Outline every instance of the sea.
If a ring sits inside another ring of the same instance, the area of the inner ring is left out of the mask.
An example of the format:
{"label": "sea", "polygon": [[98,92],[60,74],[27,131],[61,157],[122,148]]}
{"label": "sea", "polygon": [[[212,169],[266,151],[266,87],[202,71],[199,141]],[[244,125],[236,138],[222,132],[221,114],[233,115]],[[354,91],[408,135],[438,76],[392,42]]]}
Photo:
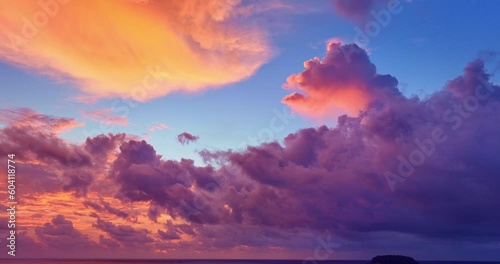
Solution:
{"label": "sea", "polygon": [[[31,259],[0,259],[0,264],[123,264],[181,264],[179,263],[186,264],[367,264],[369,260],[360,261],[346,260],[335,260],[315,261],[293,260],[64,260],[56,259],[58,260],[48,259],[39,260]],[[496,262],[466,261],[419,261],[420,264],[500,264],[500,261]]]}

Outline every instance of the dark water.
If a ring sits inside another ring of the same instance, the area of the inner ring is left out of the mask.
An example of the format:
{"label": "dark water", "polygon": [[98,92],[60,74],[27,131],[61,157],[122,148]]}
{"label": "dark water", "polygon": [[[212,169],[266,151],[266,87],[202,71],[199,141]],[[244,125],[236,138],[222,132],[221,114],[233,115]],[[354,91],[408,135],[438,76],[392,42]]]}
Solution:
{"label": "dark water", "polygon": [[[206,264],[365,264],[370,261],[350,261],[346,260],[316,261],[317,262],[298,260],[34,260],[12,259],[0,259],[0,263],[5,264],[122,264],[120,263],[129,264]],[[420,261],[421,264],[500,264],[500,262],[485,262],[463,261]]]}
{"label": "dark water", "polygon": [[46,264],[122,264],[120,263],[129,264],[203,264],[317,264],[327,264],[331,263],[338,264],[366,264],[368,261],[323,261],[309,262],[301,260],[91,260],[87,261],[77,260],[4,260],[0,260],[1,264]]}

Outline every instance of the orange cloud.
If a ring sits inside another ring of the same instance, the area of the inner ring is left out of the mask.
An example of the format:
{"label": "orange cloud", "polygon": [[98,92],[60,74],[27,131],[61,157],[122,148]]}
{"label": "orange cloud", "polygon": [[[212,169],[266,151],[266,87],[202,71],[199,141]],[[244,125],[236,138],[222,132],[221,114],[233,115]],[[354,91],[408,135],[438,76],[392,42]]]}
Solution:
{"label": "orange cloud", "polygon": [[267,40],[266,32],[254,23],[248,22],[249,12],[265,12],[275,7],[271,3],[269,8],[252,8],[236,0],[145,1],[111,0],[107,1],[57,0],[30,1],[26,0],[12,1],[0,0],[0,5],[8,7],[0,9],[0,59],[24,68],[31,69],[60,81],[72,81],[87,95],[96,98],[120,97],[144,101],[177,91],[194,92],[239,81],[250,76],[273,55]]}

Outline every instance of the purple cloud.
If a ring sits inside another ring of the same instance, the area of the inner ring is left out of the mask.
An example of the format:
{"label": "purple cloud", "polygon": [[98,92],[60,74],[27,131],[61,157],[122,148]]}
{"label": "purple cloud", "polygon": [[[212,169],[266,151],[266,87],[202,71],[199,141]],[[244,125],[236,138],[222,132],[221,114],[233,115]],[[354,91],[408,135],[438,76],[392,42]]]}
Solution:
{"label": "purple cloud", "polygon": [[[28,160],[43,156],[41,167],[56,164],[62,173],[66,190],[81,196],[99,184],[89,168],[103,170],[109,188],[116,191],[105,193],[119,202],[150,207],[143,212],[153,222],[159,222],[163,214],[174,218],[160,229],[148,230],[129,225],[119,225],[93,214],[97,219],[94,228],[106,235],[93,242],[74,227],[72,222],[59,215],[46,224],[35,229],[40,244],[49,248],[92,248],[97,245],[109,248],[134,246],[139,240],[145,248],[193,247],[192,242],[177,238],[185,236],[196,238],[198,248],[209,250],[230,248],[242,245],[253,247],[305,247],[314,241],[315,235],[328,233],[347,241],[346,249],[361,248],[367,245],[374,249],[380,241],[392,246],[441,241],[452,243],[457,240],[482,245],[495,242],[500,235],[499,188],[500,157],[496,154],[500,148],[500,125],[495,121],[500,114],[500,87],[492,82],[481,60],[473,61],[466,66],[462,75],[451,80],[440,90],[426,98],[406,98],[399,91],[395,77],[379,74],[365,53],[359,51],[350,63],[339,55],[346,46],[337,45],[330,48],[323,62],[301,73],[303,82],[311,85],[329,83],[321,89],[341,89],[341,84],[348,83],[358,92],[371,98],[356,116],[341,115],[335,128],[324,126],[302,129],[285,137],[282,142],[270,142],[237,151],[200,152],[207,164],[198,166],[190,159],[164,160],[148,142],[127,139],[125,134],[101,135],[88,139],[84,145],[69,144],[54,133],[43,137],[14,131],[15,127],[9,125],[1,129],[2,145],[9,147],[23,145],[25,141],[41,143],[38,149],[28,150],[23,159]],[[98,213],[127,219],[127,212],[103,202],[87,201],[83,204]],[[61,159],[71,150],[81,154],[83,162],[77,166],[69,166]],[[350,74],[339,75],[352,66]],[[360,49],[355,45],[348,48]]]}
{"label": "purple cloud", "polygon": [[69,250],[80,250],[84,249],[88,250],[98,246],[88,238],[88,236],[75,229],[72,222],[68,220],[67,221],[63,215],[58,215],[54,217],[50,223],[46,223],[43,227],[37,227],[35,230],[38,238],[46,245],[52,248],[62,249]]}
{"label": "purple cloud", "polygon": [[[153,242],[154,240],[148,236],[149,232],[147,229],[137,229],[129,226],[123,225],[116,225],[108,221],[100,219],[97,219],[97,223],[93,225],[95,227],[105,232],[111,236],[115,240],[119,242],[128,247]],[[107,245],[111,245],[113,243],[108,240],[104,240]]]}
{"label": "purple cloud", "polygon": [[178,141],[182,144],[185,145],[190,143],[193,142],[197,141],[200,138],[197,136],[195,136],[187,132],[183,132],[177,136]]}

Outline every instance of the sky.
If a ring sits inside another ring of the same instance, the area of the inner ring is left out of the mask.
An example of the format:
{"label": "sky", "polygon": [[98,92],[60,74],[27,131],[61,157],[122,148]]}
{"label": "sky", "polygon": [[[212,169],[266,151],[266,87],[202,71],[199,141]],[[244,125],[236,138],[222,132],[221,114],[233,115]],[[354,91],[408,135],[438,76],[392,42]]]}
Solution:
{"label": "sky", "polygon": [[[360,0],[276,1],[198,0],[176,1],[126,0],[93,1],[74,0],[0,1],[0,153],[3,160],[0,176],[7,179],[7,154],[16,154],[16,257],[193,258],[294,258],[311,262],[326,259],[368,259],[378,254],[406,254],[421,260],[500,260],[499,166],[500,126],[495,120],[500,114],[498,6],[494,1]],[[8,236],[8,214],[0,214],[0,236]],[[7,200],[7,181],[1,180],[0,193]],[[11,206],[4,202],[0,207],[4,212]]]}

